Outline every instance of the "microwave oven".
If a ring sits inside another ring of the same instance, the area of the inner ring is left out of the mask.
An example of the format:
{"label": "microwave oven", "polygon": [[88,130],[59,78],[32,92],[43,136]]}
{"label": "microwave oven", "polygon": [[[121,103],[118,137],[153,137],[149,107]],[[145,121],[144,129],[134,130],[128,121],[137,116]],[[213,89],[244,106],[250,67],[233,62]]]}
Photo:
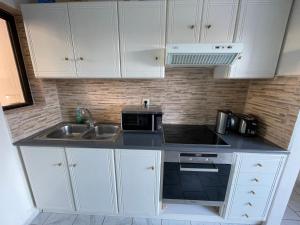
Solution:
{"label": "microwave oven", "polygon": [[162,128],[162,115],[163,115],[161,107],[157,106],[151,106],[147,107],[141,106],[127,106],[122,109],[121,118],[121,126],[123,131],[128,132],[161,132]]}

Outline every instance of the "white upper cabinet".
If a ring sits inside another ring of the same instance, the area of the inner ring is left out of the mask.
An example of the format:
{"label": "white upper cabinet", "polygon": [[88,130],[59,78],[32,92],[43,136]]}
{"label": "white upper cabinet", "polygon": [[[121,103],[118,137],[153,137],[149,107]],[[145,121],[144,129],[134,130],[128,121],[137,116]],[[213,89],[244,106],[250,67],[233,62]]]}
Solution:
{"label": "white upper cabinet", "polygon": [[165,40],[166,12],[166,1],[119,1],[119,17],[120,39],[121,64],[122,78],[163,78],[165,70],[164,64]]}
{"label": "white upper cabinet", "polygon": [[232,68],[231,72],[228,74],[229,78],[270,78],[274,77],[275,72],[286,27],[292,2],[292,0],[264,0],[260,1],[254,0],[241,0],[241,7],[236,35],[236,42],[244,44],[244,49],[240,58]]}
{"label": "white upper cabinet", "polygon": [[201,21],[203,4],[203,0],[188,0],[190,1],[182,0],[169,0],[168,7],[167,31],[167,43],[171,44],[186,43],[199,43]]}
{"label": "white upper cabinet", "polygon": [[64,148],[58,147],[21,147],[22,155],[25,165],[27,173],[30,183],[34,198],[37,208],[42,209],[46,209],[52,211],[75,211],[74,205],[71,186],[69,181],[68,168],[67,161],[66,163]]}
{"label": "white upper cabinet", "polygon": [[65,78],[76,77],[76,72],[73,49],[72,45],[69,21],[67,4],[63,3],[56,4],[32,4],[22,5],[22,13],[24,20],[30,51],[32,61],[35,73],[35,76],[42,78],[49,78],[60,77]]}
{"label": "white upper cabinet", "polygon": [[300,28],[299,30],[300,24],[300,1],[295,1],[293,8],[287,31],[284,45],[283,49],[281,53],[279,65],[277,73],[279,75],[300,75]]}
{"label": "white upper cabinet", "polygon": [[67,157],[73,189],[76,206],[77,211],[89,213],[116,214],[117,212],[117,207],[116,184],[115,179],[114,156],[114,150],[108,149],[66,148]]}
{"label": "white upper cabinet", "polygon": [[238,7],[238,0],[204,0],[203,16],[201,30],[201,35],[200,42],[205,43],[221,43],[232,42],[235,29],[236,20]]}
{"label": "white upper cabinet", "polygon": [[77,73],[79,78],[121,78],[120,69],[119,42],[118,25],[117,2],[107,1],[109,2],[96,2],[74,3],[69,3],[69,13],[76,63]]}
{"label": "white upper cabinet", "polygon": [[160,181],[161,159],[161,152],[153,150],[131,150],[119,149],[115,150],[118,193],[118,199],[120,214],[128,216],[153,216],[157,215],[159,208]]}

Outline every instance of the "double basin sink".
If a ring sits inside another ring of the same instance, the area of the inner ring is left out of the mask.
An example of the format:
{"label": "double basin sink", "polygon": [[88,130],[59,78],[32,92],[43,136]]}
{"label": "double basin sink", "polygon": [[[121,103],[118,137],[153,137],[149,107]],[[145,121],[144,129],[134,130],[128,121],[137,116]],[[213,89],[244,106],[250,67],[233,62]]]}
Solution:
{"label": "double basin sink", "polygon": [[115,125],[107,124],[97,124],[92,127],[87,126],[89,125],[81,124],[63,124],[65,125],[58,126],[50,130],[38,138],[39,139],[50,140],[69,140],[67,141],[74,140],[81,140],[94,141],[92,140],[99,141],[115,141],[118,135],[120,130],[119,126]]}

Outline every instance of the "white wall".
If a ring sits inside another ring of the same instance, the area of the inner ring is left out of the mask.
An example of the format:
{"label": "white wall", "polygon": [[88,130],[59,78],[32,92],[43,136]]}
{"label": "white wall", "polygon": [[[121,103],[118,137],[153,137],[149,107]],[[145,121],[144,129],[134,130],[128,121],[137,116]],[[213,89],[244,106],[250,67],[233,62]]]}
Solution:
{"label": "white wall", "polygon": [[33,217],[37,212],[32,203],[30,193],[28,189],[19,158],[18,156],[16,147],[11,144],[11,139],[9,133],[8,127],[3,113],[2,107],[0,105],[0,225],[23,225],[28,223]]}

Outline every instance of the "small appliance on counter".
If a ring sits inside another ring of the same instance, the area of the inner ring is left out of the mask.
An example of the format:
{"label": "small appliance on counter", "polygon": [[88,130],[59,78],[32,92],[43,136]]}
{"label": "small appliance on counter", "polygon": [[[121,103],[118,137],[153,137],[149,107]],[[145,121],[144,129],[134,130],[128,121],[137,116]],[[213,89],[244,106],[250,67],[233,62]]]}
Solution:
{"label": "small appliance on counter", "polygon": [[216,133],[221,134],[225,134],[229,131],[235,132],[240,134],[244,136],[255,136],[257,133],[258,125],[258,121],[253,115],[241,114],[236,114],[231,111],[227,110],[218,110],[215,129]]}
{"label": "small appliance on counter", "polygon": [[121,122],[122,130],[126,132],[161,132],[162,128],[162,114],[163,116],[162,110],[160,106],[149,106],[145,107],[144,105],[139,105],[135,106],[126,106],[122,109],[121,118]]}

